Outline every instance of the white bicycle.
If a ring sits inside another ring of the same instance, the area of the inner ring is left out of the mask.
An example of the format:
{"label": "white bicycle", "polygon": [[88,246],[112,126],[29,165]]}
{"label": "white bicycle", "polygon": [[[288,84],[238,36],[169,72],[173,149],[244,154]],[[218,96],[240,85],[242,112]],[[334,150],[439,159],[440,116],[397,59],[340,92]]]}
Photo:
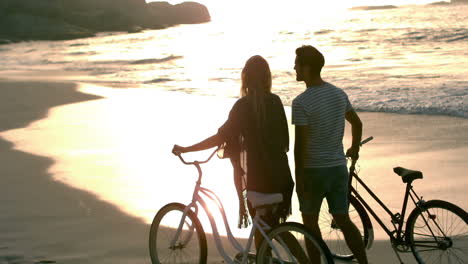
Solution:
{"label": "white bicycle", "polygon": [[[180,203],[170,203],[161,208],[155,216],[151,226],[149,238],[149,247],[152,264],[167,263],[207,263],[207,245],[205,232],[198,218],[198,204],[204,209],[212,227],[214,240],[218,251],[226,263],[315,263],[330,264],[334,263],[333,258],[326,244],[319,238],[314,237],[308,229],[301,224],[293,222],[286,222],[271,229],[257,214],[252,221],[252,227],[249,238],[244,249],[234,237],[229,226],[223,205],[217,195],[212,191],[201,186],[202,172],[200,164],[207,163],[217,151],[216,149],[205,161],[186,162],[179,153],[178,157],[185,165],[195,165],[199,175],[193,194],[192,202],[186,206]],[[223,247],[216,223],[208,208],[207,204],[201,195],[215,202],[221,214],[227,233],[228,240],[239,253],[231,258],[226,252]],[[256,254],[249,253],[253,243],[254,232],[258,229],[264,238]]]}

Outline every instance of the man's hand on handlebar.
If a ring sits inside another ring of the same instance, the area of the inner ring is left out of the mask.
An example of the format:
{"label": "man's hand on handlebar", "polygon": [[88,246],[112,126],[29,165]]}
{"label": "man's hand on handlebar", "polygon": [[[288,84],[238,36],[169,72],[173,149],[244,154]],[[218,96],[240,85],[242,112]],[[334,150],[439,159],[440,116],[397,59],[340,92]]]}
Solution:
{"label": "man's hand on handlebar", "polygon": [[177,156],[181,155],[180,154],[188,152],[186,148],[178,145],[174,145],[173,150],[172,148],[172,153]]}
{"label": "man's hand on handlebar", "polygon": [[352,160],[357,161],[359,158],[359,153],[360,147],[356,147],[354,146],[350,148],[349,148],[346,153],[346,156],[351,158]]}

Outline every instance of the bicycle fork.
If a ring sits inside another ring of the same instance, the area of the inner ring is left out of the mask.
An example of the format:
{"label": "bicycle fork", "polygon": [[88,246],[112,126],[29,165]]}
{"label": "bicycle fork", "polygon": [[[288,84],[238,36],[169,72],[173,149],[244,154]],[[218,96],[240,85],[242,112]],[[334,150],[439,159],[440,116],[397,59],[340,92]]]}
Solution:
{"label": "bicycle fork", "polygon": [[[252,228],[251,235],[252,237],[256,228],[257,229],[258,229],[272,250],[274,254],[279,257],[278,261],[279,259],[280,264],[284,264],[285,263],[281,257],[281,256],[278,250],[273,244],[273,242],[269,237],[265,231],[266,230],[271,230],[271,228],[267,223],[263,221],[259,215],[256,215],[255,218],[256,221],[252,221],[254,226],[256,227]],[[286,252],[289,258],[292,259],[293,254],[291,252],[286,244],[283,240],[283,239],[279,238],[278,241]],[[243,261],[246,260],[247,255],[244,255]],[[250,249],[250,244],[249,247]]]}
{"label": "bicycle fork", "polygon": [[[193,206],[195,209],[195,214],[197,214],[197,207],[191,204],[185,207],[184,211],[178,226],[177,231],[170,243],[170,249],[177,249],[178,247],[182,247],[190,241],[194,232],[193,232],[195,227],[193,223],[189,224],[191,223],[186,222],[186,217]],[[177,241],[178,241],[183,229],[185,223],[186,224],[187,224],[189,231],[188,229],[188,234],[185,239],[180,241],[178,245],[176,245]]]}
{"label": "bicycle fork", "polygon": [[[197,170],[199,174],[199,177],[196,183],[196,186],[193,193],[192,198],[192,202],[184,208],[183,214],[179,223],[179,225],[176,233],[174,237],[170,242],[170,246],[171,250],[176,248],[176,243],[180,236],[187,216],[192,207],[194,208],[194,212],[197,217],[198,213],[198,208],[196,203],[197,197],[198,199],[198,194],[201,188],[201,179],[202,173],[201,168],[199,162],[195,161],[194,165],[195,165]],[[187,225],[189,229],[188,235],[185,241],[181,241],[180,246],[187,244],[190,240],[194,232],[193,233],[195,226],[194,228],[193,222],[190,226],[188,222]]]}

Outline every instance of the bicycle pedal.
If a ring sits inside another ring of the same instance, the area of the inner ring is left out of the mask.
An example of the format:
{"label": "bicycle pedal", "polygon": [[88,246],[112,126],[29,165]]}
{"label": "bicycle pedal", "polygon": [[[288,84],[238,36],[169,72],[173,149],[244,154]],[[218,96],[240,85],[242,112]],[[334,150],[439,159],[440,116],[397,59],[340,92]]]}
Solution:
{"label": "bicycle pedal", "polygon": [[[273,258],[271,262],[271,263],[276,264],[280,264],[281,262],[279,259],[275,258]],[[287,264],[296,264],[296,262],[283,261],[282,263]]]}
{"label": "bicycle pedal", "polygon": [[[248,253],[247,258],[247,263],[255,263],[256,261],[256,255],[253,253]],[[244,255],[243,254],[245,253],[240,252],[235,255],[234,260],[237,263],[241,263]]]}

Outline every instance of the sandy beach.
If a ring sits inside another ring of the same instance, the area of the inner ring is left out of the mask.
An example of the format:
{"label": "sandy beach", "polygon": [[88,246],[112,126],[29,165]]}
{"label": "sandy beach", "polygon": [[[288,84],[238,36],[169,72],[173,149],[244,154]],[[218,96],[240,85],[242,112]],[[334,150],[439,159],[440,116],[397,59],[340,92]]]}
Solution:
{"label": "sandy beach", "polygon": [[[170,147],[175,143],[184,144],[216,132],[234,100],[149,90],[144,88],[129,91],[63,81],[31,81],[37,79],[9,80],[3,77],[0,81],[0,185],[2,189],[0,195],[0,264],[15,263],[114,263],[150,263],[147,242],[151,218],[160,207],[173,198],[159,193],[181,179],[179,175],[188,172],[170,154]],[[455,203],[464,209],[468,209],[467,178],[468,163],[465,158],[468,154],[468,119],[439,116],[405,115],[375,113],[360,113],[364,126],[364,135],[376,138],[362,149],[360,167],[362,174],[390,207],[397,210],[401,207],[404,186],[391,170],[395,165],[424,171],[424,180],[415,182],[416,190],[428,200],[438,198]],[[398,263],[380,228],[374,223],[377,241],[368,253],[370,263]],[[140,167],[145,162],[155,171],[171,174],[174,179],[148,179],[148,167]],[[208,253],[208,263],[223,263],[211,242]],[[133,179],[139,183],[134,185],[121,178],[134,171]],[[416,263],[411,253],[402,254],[406,263]],[[107,130],[102,128],[111,123],[120,124],[119,129]],[[114,115],[107,123],[93,121]],[[117,139],[122,143],[118,148],[110,144]],[[76,131],[76,135],[63,135],[62,131]],[[146,125],[142,128],[135,127],[139,119]],[[128,144],[122,140],[125,135],[132,138]],[[210,180],[214,186],[223,179]],[[115,107],[117,102],[125,102],[122,107]],[[77,119],[81,115],[88,115],[86,119]],[[143,148],[148,151],[139,156]],[[126,160],[135,164],[122,164]],[[99,130],[91,124],[99,124]],[[139,177],[140,169],[145,176]],[[129,100],[135,104],[130,108]],[[151,202],[143,198],[152,197]]]}

